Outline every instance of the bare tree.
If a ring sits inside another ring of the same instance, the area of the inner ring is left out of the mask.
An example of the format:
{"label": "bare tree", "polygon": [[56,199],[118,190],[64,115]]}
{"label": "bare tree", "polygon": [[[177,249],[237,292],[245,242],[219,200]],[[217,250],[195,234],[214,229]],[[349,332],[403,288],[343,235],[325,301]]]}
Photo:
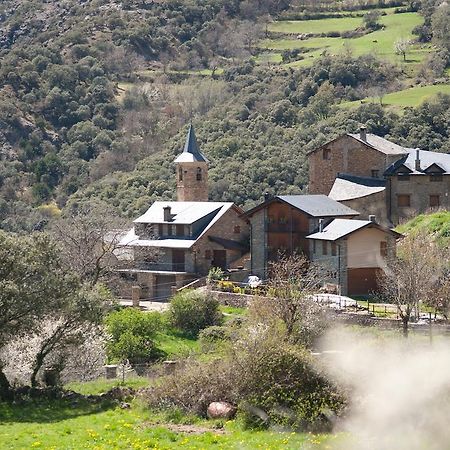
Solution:
{"label": "bare tree", "polygon": [[118,263],[116,254],[119,249],[119,242],[127,228],[127,221],[116,217],[106,206],[84,206],[51,224],[50,231],[61,250],[61,256],[62,262],[66,268],[77,275],[81,281],[92,286],[101,281],[106,281],[113,272]]}
{"label": "bare tree", "polygon": [[432,307],[446,319],[450,318],[450,274],[447,270],[438,282],[435,289],[433,293],[428,300],[427,304]]}
{"label": "bare tree", "polygon": [[394,42],[394,49],[395,53],[403,56],[403,60],[406,61],[406,55],[409,50],[411,45],[411,41],[409,39],[401,38]]}
{"label": "bare tree", "polygon": [[314,300],[314,296],[319,290],[326,275],[325,267],[309,262],[304,255],[293,255],[291,256],[279,256],[278,261],[271,264],[268,285],[268,298],[260,299],[251,305],[252,316],[263,322],[269,322],[275,320],[281,321],[285,326],[287,335],[291,341],[309,346],[313,344],[315,339],[322,333],[326,325],[326,309]]}
{"label": "bare tree", "polygon": [[410,320],[418,317],[421,303],[429,300],[434,293],[434,288],[443,273],[445,261],[441,252],[428,234],[422,232],[408,236],[399,244],[398,255],[388,259],[385,272],[379,279],[382,295],[389,301],[396,305],[398,314],[402,321],[404,338],[408,337],[408,329]]}

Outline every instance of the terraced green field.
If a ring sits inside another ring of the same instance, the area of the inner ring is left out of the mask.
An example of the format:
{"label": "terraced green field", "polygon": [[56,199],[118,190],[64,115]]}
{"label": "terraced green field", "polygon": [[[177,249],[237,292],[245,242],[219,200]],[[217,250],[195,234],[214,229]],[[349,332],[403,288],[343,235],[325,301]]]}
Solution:
{"label": "terraced green field", "polygon": [[363,21],[361,17],[348,17],[344,18],[330,18],[314,20],[290,21],[280,21],[270,24],[268,28],[270,32],[293,33],[325,33],[335,31],[340,32],[352,30],[363,25]]}
{"label": "terraced green field", "polygon": [[[387,94],[381,99],[384,106],[407,107],[414,107],[418,106],[426,100],[440,93],[446,94],[450,94],[450,84],[441,84],[437,85],[420,86],[394,92]],[[361,100],[350,102],[346,102],[341,104],[342,107],[356,107],[364,103],[378,103],[380,102],[379,98],[373,97],[369,97]]]}
{"label": "terraced green field", "polygon": [[[316,58],[326,51],[332,54],[337,54],[351,50],[355,56],[370,53],[400,63],[404,62],[402,56],[395,54],[394,43],[400,38],[413,38],[412,30],[424,20],[418,13],[403,13],[401,14],[389,14],[381,17],[382,29],[357,38],[350,39],[346,38],[315,37],[305,40],[301,40],[290,37],[278,39],[266,39],[261,41],[259,45],[261,49],[266,49],[274,52],[291,49],[303,49],[302,55],[303,59],[287,64],[292,67],[304,66],[310,64]],[[363,21],[359,18],[344,18],[335,19],[326,19],[306,21],[276,22],[272,25],[271,30],[275,31],[312,33],[346,30],[358,27]],[[432,50],[430,45],[423,46],[415,45],[407,55],[407,64],[419,64]]]}

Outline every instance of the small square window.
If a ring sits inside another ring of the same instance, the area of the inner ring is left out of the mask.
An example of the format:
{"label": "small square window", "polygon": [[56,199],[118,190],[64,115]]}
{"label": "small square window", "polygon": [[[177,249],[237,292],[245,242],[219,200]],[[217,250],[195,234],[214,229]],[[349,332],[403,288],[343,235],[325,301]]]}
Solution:
{"label": "small square window", "polygon": [[205,256],[204,254],[205,259],[211,259],[211,250],[205,250]]}
{"label": "small square window", "polygon": [[430,182],[441,182],[443,179],[442,174],[438,173],[434,174],[430,174]]}
{"label": "small square window", "polygon": [[235,225],[237,226],[234,226],[233,232],[236,234],[239,234],[241,231],[241,227],[239,225]]}
{"label": "small square window", "polygon": [[438,195],[430,195],[429,198],[429,206],[433,208],[438,208],[440,205],[440,196]]}
{"label": "small square window", "polygon": [[287,222],[287,221],[286,217],[282,216],[283,217],[279,217],[279,224],[286,224]]}
{"label": "small square window", "polygon": [[371,177],[374,178],[379,178],[379,170],[371,170]]}
{"label": "small square window", "polygon": [[399,194],[397,198],[397,201],[398,207],[410,207],[411,205],[410,199],[410,195],[408,194]]}
{"label": "small square window", "polygon": [[330,160],[331,158],[331,150],[329,149],[323,149],[323,154],[322,152],[323,158],[323,160]]}

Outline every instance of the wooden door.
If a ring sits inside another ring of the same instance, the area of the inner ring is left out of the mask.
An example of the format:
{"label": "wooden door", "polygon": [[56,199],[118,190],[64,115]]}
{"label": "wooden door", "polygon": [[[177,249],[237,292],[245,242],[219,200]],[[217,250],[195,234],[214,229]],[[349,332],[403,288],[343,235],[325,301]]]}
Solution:
{"label": "wooden door", "polygon": [[177,249],[173,249],[172,252],[172,269],[173,271],[184,272],[185,270],[185,251],[183,250]]}
{"label": "wooden door", "polygon": [[227,263],[226,258],[226,250],[215,250],[214,249],[213,254],[212,266],[215,267],[222,268],[220,269],[226,270]]}
{"label": "wooden door", "polygon": [[380,268],[349,268],[348,271],[348,295],[370,295],[379,290],[378,283],[378,279],[382,272]]}

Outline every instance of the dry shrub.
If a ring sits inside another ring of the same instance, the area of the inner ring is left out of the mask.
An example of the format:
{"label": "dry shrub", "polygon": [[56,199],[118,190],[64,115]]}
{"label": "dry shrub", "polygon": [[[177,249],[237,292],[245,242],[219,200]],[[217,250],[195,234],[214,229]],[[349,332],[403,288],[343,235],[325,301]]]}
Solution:
{"label": "dry shrub", "polygon": [[253,408],[266,414],[265,425],[276,423],[288,424],[303,429],[316,428],[324,424],[330,411],[337,412],[343,404],[343,400],[335,387],[315,367],[311,354],[302,347],[287,343],[283,332],[263,324],[256,324],[242,330],[242,336],[230,346],[222,358],[208,361],[189,360],[174,374],[163,379],[161,383],[148,393],[148,401],[152,407],[175,407],[204,416],[208,405],[214,401],[226,401],[236,405],[245,403],[247,412]]}

